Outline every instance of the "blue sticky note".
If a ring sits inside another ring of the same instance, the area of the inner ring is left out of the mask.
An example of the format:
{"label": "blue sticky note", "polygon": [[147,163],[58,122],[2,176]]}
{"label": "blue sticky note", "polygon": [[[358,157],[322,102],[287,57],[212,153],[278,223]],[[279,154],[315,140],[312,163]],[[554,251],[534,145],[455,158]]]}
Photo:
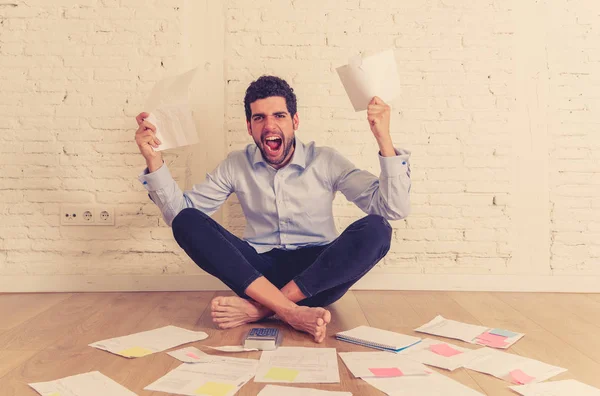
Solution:
{"label": "blue sticky note", "polygon": [[508,338],[513,337],[518,335],[518,334],[507,330],[496,328],[489,331],[490,335],[491,334],[508,337]]}

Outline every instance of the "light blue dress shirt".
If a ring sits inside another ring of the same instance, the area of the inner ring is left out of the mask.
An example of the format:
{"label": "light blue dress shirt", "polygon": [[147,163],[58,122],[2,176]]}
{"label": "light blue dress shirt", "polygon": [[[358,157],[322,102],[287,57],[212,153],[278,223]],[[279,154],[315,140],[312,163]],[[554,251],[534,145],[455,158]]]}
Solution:
{"label": "light blue dress shirt", "polygon": [[379,157],[381,173],[379,178],[369,172],[357,168],[333,148],[315,146],[314,142],[304,144],[296,138],[296,145],[292,160],[283,168],[276,170],[265,162],[256,144],[250,144],[243,150],[232,152],[209,174],[204,182],[193,186],[192,190],[182,192],[165,165],[150,174],[147,168],[139,177],[153,202],[159,207],[167,224],[171,225],[174,218],[182,209],[193,207],[211,216],[232,193],[236,193],[246,218],[244,238],[259,254],[275,248],[290,250],[305,246],[323,245],[332,242],[338,235],[334,222],[332,206],[336,191],[340,191],[349,201],[354,203],[367,214],[378,214],[389,220],[397,220],[407,217],[410,208],[409,193],[411,184],[409,159],[410,151],[397,149],[394,157]]}

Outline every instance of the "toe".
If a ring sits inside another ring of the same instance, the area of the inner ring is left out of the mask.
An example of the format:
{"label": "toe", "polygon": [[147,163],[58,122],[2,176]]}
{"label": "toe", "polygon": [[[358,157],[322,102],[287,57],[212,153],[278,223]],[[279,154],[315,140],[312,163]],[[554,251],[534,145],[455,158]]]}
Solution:
{"label": "toe", "polygon": [[323,316],[322,317],[325,323],[326,324],[330,323],[331,319],[331,313],[327,310],[323,310],[325,311]]}

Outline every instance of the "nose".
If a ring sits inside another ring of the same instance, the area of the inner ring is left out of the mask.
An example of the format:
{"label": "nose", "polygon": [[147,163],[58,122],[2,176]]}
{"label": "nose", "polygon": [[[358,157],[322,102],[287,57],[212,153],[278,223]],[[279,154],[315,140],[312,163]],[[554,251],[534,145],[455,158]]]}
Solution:
{"label": "nose", "polygon": [[264,129],[269,130],[271,130],[276,127],[277,124],[276,123],[275,117],[271,116],[268,116],[265,118]]}

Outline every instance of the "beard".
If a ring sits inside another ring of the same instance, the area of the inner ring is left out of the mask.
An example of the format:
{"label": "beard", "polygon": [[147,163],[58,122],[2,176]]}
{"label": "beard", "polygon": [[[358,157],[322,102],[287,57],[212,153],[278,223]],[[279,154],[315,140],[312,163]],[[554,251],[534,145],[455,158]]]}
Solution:
{"label": "beard", "polygon": [[295,135],[288,141],[281,135],[279,136],[282,142],[277,154],[270,153],[267,147],[264,139],[260,142],[255,140],[255,143],[261,152],[262,156],[266,163],[271,165],[276,166],[280,165],[285,162],[292,148],[295,147]]}

